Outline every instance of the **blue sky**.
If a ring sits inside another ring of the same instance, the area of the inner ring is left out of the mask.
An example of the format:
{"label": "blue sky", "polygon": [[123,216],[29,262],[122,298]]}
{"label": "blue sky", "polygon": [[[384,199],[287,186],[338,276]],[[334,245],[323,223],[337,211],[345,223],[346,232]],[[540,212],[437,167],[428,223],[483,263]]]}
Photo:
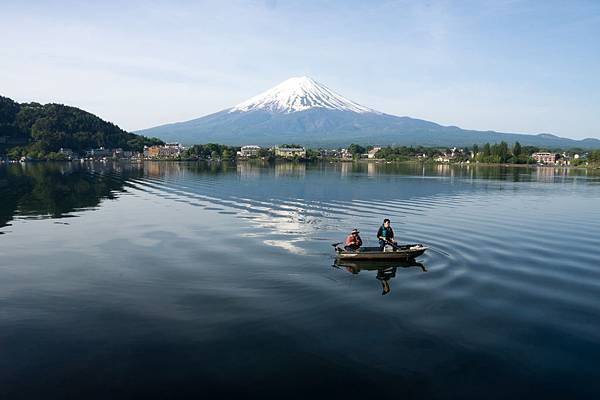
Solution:
{"label": "blue sky", "polygon": [[571,138],[600,137],[600,1],[279,1],[105,1],[101,2],[59,1],[0,1],[0,94],[19,101],[58,102],[82,107],[129,130],[134,130],[202,116],[234,105],[292,76],[307,75],[360,104],[391,114],[405,115],[463,128],[531,133],[548,132]]}

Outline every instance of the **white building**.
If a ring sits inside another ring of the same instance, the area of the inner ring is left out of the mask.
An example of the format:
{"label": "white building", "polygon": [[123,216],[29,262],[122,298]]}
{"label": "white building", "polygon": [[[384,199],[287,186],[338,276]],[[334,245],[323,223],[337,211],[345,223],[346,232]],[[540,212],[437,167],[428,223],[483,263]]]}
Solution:
{"label": "white building", "polygon": [[169,157],[173,157],[178,156],[180,155],[184,148],[178,143],[167,143],[159,149],[159,156]]}
{"label": "white building", "polygon": [[262,147],[260,147],[256,145],[246,145],[241,147],[241,150],[236,153],[240,157],[255,157],[259,156],[261,148]]}
{"label": "white building", "polygon": [[291,158],[297,157],[299,158],[303,158],[306,156],[306,152],[305,148],[301,147],[297,148],[284,148],[276,147],[275,150],[275,155],[280,157]]}
{"label": "white building", "polygon": [[555,163],[557,159],[556,154],[547,152],[536,152],[538,153],[533,153],[531,157],[537,161],[539,163],[549,164],[553,164]]}
{"label": "white building", "polygon": [[373,149],[369,150],[367,154],[368,159],[374,159],[376,155],[376,154],[380,149],[381,151],[381,147],[373,147]]}

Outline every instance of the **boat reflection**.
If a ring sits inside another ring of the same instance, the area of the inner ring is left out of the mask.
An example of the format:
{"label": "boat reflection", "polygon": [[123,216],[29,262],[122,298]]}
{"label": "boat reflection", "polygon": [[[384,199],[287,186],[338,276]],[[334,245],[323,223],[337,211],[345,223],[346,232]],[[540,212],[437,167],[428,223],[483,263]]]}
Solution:
{"label": "boat reflection", "polygon": [[333,265],[336,268],[343,269],[352,274],[356,275],[363,271],[376,271],[376,279],[379,280],[382,286],[382,296],[387,294],[391,291],[389,281],[396,276],[398,268],[405,268],[416,267],[420,268],[423,272],[427,272],[426,266],[422,263],[414,260],[394,262],[392,263],[388,261],[356,261],[336,260]]}

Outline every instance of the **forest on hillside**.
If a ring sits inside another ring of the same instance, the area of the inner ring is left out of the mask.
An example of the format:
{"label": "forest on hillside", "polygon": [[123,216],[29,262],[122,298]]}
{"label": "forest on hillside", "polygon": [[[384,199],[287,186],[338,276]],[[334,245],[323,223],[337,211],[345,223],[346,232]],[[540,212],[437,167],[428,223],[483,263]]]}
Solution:
{"label": "forest on hillside", "polygon": [[158,138],[149,138],[124,131],[116,125],[78,108],[59,104],[18,103],[9,98],[0,96],[0,154],[4,154],[12,158],[26,156],[36,159],[52,159],[61,148],[68,148],[79,154],[93,148],[122,148],[123,150],[142,151],[144,145],[163,144]]}

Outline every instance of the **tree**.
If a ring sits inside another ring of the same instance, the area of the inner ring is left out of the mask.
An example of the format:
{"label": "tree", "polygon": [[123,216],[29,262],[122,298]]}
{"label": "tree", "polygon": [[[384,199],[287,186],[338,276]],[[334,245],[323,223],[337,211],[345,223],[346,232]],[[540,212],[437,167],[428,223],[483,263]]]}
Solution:
{"label": "tree", "polygon": [[504,163],[508,160],[508,156],[509,152],[508,145],[506,142],[502,141],[501,142],[498,147],[498,153],[500,160],[500,162]]}
{"label": "tree", "polygon": [[515,157],[519,157],[520,156],[522,152],[522,148],[520,143],[518,141],[514,143],[513,150],[513,154]]}
{"label": "tree", "polygon": [[[81,109],[60,104],[17,103],[5,97],[0,97],[0,136],[8,136],[13,138],[13,143],[24,144],[24,155],[40,159],[46,158],[49,153],[58,152],[61,147],[72,149],[75,153],[80,153],[91,148],[103,147],[110,148],[121,148],[125,150],[141,151],[144,145],[163,144],[159,139],[146,137],[126,132],[117,126]],[[59,157],[52,154],[53,158]]]}
{"label": "tree", "polygon": [[484,157],[488,157],[491,156],[491,147],[489,143],[486,143],[483,148],[483,155]]}
{"label": "tree", "polygon": [[355,156],[357,155],[364,154],[366,150],[365,148],[357,144],[352,143],[348,148],[348,152]]}

